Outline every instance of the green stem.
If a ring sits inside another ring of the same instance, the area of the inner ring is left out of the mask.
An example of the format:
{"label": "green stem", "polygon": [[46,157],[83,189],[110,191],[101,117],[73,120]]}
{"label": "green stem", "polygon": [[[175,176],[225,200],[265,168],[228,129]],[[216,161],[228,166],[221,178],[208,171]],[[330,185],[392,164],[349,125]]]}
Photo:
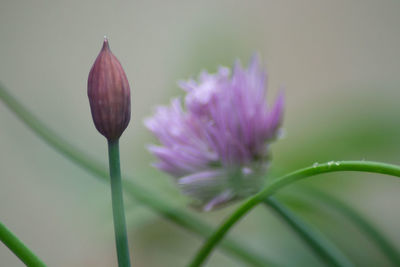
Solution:
{"label": "green stem", "polygon": [[310,188],[306,188],[306,192],[310,195],[314,195],[325,204],[336,210],[340,213],[345,216],[355,224],[359,230],[364,232],[366,237],[370,239],[374,243],[375,243],[382,253],[392,262],[393,266],[400,266],[400,252],[396,250],[395,246],[386,238],[384,234],[380,232],[377,228],[362,215],[354,209],[347,205],[346,203],[339,200],[328,194],[318,190]]}
{"label": "green stem", "polygon": [[112,204],[114,224],[115,237],[117,253],[119,267],[130,267],[130,262],[128,240],[127,236],[126,223],[124,209],[122,186],[121,177],[120,165],[119,148],[119,139],[114,141],[108,141],[109,160],[110,176],[111,187],[112,197]]}
{"label": "green stem", "polygon": [[[158,214],[191,232],[199,236],[206,238],[215,230],[196,216],[194,216],[189,213],[172,206],[167,203],[167,201],[151,201],[148,199],[156,196],[145,191],[146,190],[141,191],[128,181],[123,179],[123,188],[130,196],[134,196],[135,199],[142,203],[146,203],[148,207],[158,212]],[[262,267],[269,266],[278,266],[278,264],[266,259],[265,257],[259,255],[240,241],[227,237],[222,241],[221,246],[225,251],[243,261],[251,266],[258,266]]]}
{"label": "green stem", "polygon": [[44,267],[46,266],[40,258],[39,258],[27,247],[2,223],[0,221],[0,241],[4,243],[26,266],[31,267]]}
{"label": "green stem", "polygon": [[[108,182],[108,175],[107,171],[102,164],[88,156],[82,151],[72,145],[57,134],[35,116],[27,109],[0,84],[0,98],[9,109],[36,135],[51,147],[78,166],[94,175],[94,177],[104,182]],[[203,237],[207,237],[213,231],[212,227],[197,217],[168,203],[165,199],[158,197],[156,193],[143,187],[138,184],[133,182],[133,178],[129,177],[128,179],[123,179],[122,183],[129,196],[163,216],[167,219],[191,232]],[[268,266],[273,265],[264,257],[257,254],[242,243],[231,239],[227,239],[221,244],[224,251],[253,266]],[[128,176],[122,175],[126,178]]]}
{"label": "green stem", "polygon": [[274,210],[298,235],[312,250],[318,257],[330,266],[353,266],[343,253],[333,244],[327,239],[319,233],[313,229],[287,208],[276,199],[273,197],[268,198],[263,201],[267,206]]}
{"label": "green stem", "polygon": [[339,161],[337,162],[330,162],[309,167],[292,172],[276,180],[257,194],[247,200],[232,214],[228,217],[206,241],[194,258],[190,266],[200,266],[206,259],[210,253],[232,227],[237,222],[254,207],[265,199],[284,187],[299,180],[309,177],[324,173],[343,171],[356,171],[378,173],[400,177],[400,166],[376,162],[360,161]]}

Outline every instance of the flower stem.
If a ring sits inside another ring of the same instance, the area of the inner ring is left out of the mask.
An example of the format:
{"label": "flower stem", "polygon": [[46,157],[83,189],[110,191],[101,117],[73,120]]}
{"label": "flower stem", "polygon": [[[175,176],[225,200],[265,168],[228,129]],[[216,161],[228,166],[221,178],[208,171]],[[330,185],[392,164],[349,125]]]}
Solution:
{"label": "flower stem", "polygon": [[119,148],[119,143],[118,139],[114,141],[108,141],[109,160],[110,176],[111,186],[113,215],[115,236],[118,261],[119,267],[130,267],[129,249],[127,235],[126,225],[124,209],[122,188],[121,175],[120,169]]}
{"label": "flower stem", "polygon": [[0,241],[4,243],[26,266],[31,267],[44,267],[46,266],[41,259],[37,256],[16,237],[4,224],[0,222]]}
{"label": "flower stem", "polygon": [[361,161],[340,161],[336,162],[330,162],[308,167],[295,171],[277,179],[258,193],[246,201],[221,224],[218,228],[206,241],[194,258],[190,265],[191,267],[201,266],[208,256],[216,246],[224,237],[229,230],[254,207],[268,197],[272,195],[282,188],[299,180],[319,174],[332,172],[345,171],[355,171],[377,173],[400,177],[400,166],[377,162]]}
{"label": "flower stem", "polygon": [[333,244],[327,239],[318,232],[313,229],[287,208],[282,204],[275,198],[272,196],[264,200],[265,204],[276,212],[298,235],[298,236],[304,240],[317,256],[329,265],[332,266],[353,266],[350,262],[342,252]]}

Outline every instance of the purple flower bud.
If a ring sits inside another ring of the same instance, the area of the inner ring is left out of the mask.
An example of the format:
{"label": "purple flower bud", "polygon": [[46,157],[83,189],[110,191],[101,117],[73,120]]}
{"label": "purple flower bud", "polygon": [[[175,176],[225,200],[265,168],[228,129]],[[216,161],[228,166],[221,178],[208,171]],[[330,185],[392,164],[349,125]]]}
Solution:
{"label": "purple flower bud", "polygon": [[128,81],[124,71],[119,61],[111,52],[107,39],[105,37],[103,46],[90,71],[88,79],[88,95],[93,119],[96,129],[109,140],[117,140],[126,128],[130,120],[130,89]]}
{"label": "purple flower bud", "polygon": [[148,149],[159,159],[155,166],[177,178],[178,183],[183,193],[194,199],[194,205],[206,211],[222,206],[234,200],[246,197],[258,191],[263,183],[263,179],[269,160],[269,143],[278,136],[283,114],[284,97],[281,93],[272,107],[268,107],[266,100],[266,74],[259,64],[258,58],[254,57],[247,69],[243,69],[238,61],[235,65],[232,76],[228,68],[220,68],[216,74],[202,73],[197,81],[180,82],[180,87],[187,92],[183,108],[180,98],[174,99],[169,107],[158,107],[154,116],[145,120],[145,125],[160,140],[161,146],[152,145]]}

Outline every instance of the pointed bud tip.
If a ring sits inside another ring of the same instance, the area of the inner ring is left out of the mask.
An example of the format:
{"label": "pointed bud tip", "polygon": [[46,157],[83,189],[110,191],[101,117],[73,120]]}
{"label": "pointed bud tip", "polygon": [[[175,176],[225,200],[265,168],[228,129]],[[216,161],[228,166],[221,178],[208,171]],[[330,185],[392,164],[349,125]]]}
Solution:
{"label": "pointed bud tip", "polygon": [[109,43],[107,36],[105,34],[104,38],[102,50],[110,50]]}

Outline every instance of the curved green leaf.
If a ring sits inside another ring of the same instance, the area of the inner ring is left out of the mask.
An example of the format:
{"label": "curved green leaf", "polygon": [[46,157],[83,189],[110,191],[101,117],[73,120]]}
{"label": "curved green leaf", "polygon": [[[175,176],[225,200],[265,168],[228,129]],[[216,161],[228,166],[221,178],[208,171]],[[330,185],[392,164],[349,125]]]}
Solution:
{"label": "curved green leaf", "polygon": [[277,179],[261,191],[246,201],[221,224],[218,228],[206,241],[194,258],[190,265],[191,267],[201,266],[208,256],[217,245],[234,225],[241,219],[253,208],[270,196],[286,186],[302,179],[324,173],[344,171],[352,171],[376,173],[384,174],[394,176],[398,178],[400,177],[400,166],[377,162],[361,161],[337,161],[311,166],[295,171]]}

